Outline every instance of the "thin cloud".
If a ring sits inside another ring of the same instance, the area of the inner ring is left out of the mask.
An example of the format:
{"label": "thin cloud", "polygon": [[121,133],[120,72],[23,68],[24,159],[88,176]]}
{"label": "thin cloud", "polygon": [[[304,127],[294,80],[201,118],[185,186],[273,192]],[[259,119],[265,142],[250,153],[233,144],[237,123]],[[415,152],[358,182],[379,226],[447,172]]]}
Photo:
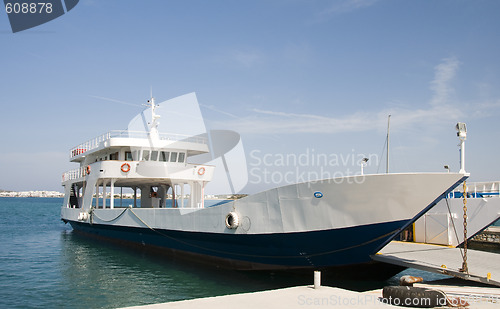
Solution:
{"label": "thin cloud", "polygon": [[302,114],[259,109],[252,109],[249,115],[232,120],[216,123],[242,133],[259,134],[266,134],[273,133],[277,134],[310,133],[328,133],[359,132],[371,130],[385,130],[387,115],[393,115],[393,123],[406,126],[432,124],[459,119],[464,116],[463,107],[448,104],[449,97],[454,90],[451,83],[456,75],[460,63],[455,57],[443,59],[442,63],[435,67],[435,74],[431,84],[432,96],[428,108],[413,109],[401,107],[382,110],[376,113],[362,112],[356,112],[350,115],[340,117],[310,114]]}
{"label": "thin cloud", "polygon": [[232,118],[241,119],[241,117],[235,115],[228,112],[224,111],[218,109],[212,105],[207,105],[198,103],[202,107],[213,111],[230,117]]}
{"label": "thin cloud", "polygon": [[494,109],[500,108],[500,99],[495,100],[497,101],[489,101],[478,103],[473,103],[473,113],[472,115],[476,118],[492,117],[495,114],[487,113],[483,112],[486,111],[490,111]]}
{"label": "thin cloud", "polygon": [[435,67],[435,76],[431,83],[431,90],[433,90],[434,94],[430,102],[431,105],[440,105],[447,104],[450,97],[454,90],[452,86],[451,87],[451,82],[456,75],[457,72],[460,65],[460,62],[454,57],[450,57],[452,58],[447,58],[440,64]]}
{"label": "thin cloud", "polygon": [[94,98],[107,101],[121,104],[126,105],[137,107],[142,107],[142,106],[138,104],[134,104],[118,100],[110,98],[100,96],[90,95],[88,96]]}
{"label": "thin cloud", "polygon": [[375,4],[379,0],[344,0],[340,1],[336,1],[331,5],[327,8],[320,12],[320,17],[326,17],[332,15],[351,12],[357,10],[366,8],[371,6]]}
{"label": "thin cloud", "polygon": [[306,64],[310,62],[314,57],[314,52],[310,45],[304,43],[300,44],[290,44],[285,47],[283,53],[284,58],[292,63],[297,64]]}
{"label": "thin cloud", "polygon": [[326,120],[330,119],[330,118],[322,116],[309,114],[296,114],[292,113],[278,112],[265,110],[257,109],[253,109],[254,112],[264,114],[270,115],[287,117],[292,118],[307,118],[319,120]]}
{"label": "thin cloud", "polygon": [[225,122],[226,126],[241,133],[265,134],[274,133],[333,133],[363,131],[368,130],[373,123],[373,116],[366,113],[359,113],[349,116],[341,118],[329,117],[307,114],[298,114],[278,112],[267,110],[254,109],[252,114],[237,121],[233,121]]}
{"label": "thin cloud", "polygon": [[234,62],[247,68],[253,67],[254,66],[263,62],[264,58],[263,54],[261,52],[253,50],[238,50],[232,52],[229,58],[233,60]]}

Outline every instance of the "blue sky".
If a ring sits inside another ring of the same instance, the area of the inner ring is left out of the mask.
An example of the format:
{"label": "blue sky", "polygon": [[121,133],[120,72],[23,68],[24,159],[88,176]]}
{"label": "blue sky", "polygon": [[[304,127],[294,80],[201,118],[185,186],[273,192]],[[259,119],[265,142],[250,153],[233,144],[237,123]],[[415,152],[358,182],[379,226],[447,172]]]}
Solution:
{"label": "blue sky", "polygon": [[[442,171],[445,163],[458,172],[458,149],[454,126],[457,121],[467,122],[468,130],[466,169],[475,181],[499,180],[500,169],[495,161],[500,146],[496,140],[500,110],[500,23],[500,1],[494,1],[293,0],[249,1],[98,1],[82,0],[74,9],[61,17],[35,28],[12,35],[6,13],[0,13],[0,100],[2,107],[0,126],[0,190],[60,189],[60,174],[77,166],[68,162],[68,149],[80,143],[112,129],[124,129],[141,108],[114,102],[114,100],[138,105],[147,101],[151,86],[158,102],[195,91],[209,129],[231,129],[241,133],[250,169],[257,167],[257,161],[267,154],[274,159],[278,155],[313,153],[343,157],[374,154],[382,162],[379,167],[374,158],[364,171],[371,174],[385,169],[382,153],[387,125],[387,115],[391,113],[391,172]],[[355,162],[326,167],[344,173],[359,169]],[[255,192],[273,184],[254,183],[246,191]],[[288,163],[275,168],[282,173],[296,168]]]}

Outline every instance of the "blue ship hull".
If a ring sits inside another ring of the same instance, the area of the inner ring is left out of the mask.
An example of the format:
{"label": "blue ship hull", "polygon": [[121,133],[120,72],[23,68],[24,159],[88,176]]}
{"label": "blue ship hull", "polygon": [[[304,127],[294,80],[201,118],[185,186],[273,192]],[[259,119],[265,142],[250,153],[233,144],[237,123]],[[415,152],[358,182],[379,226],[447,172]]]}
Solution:
{"label": "blue ship hull", "polygon": [[368,263],[371,261],[370,255],[375,254],[383,244],[387,242],[399,232],[401,227],[407,224],[406,220],[327,230],[289,233],[249,234],[208,233],[166,230],[98,224],[92,224],[73,221],[69,221],[75,231],[84,233],[99,238],[146,247],[152,249],[159,249],[167,253],[192,257],[199,261],[234,269],[249,270],[311,269],[322,269]]}

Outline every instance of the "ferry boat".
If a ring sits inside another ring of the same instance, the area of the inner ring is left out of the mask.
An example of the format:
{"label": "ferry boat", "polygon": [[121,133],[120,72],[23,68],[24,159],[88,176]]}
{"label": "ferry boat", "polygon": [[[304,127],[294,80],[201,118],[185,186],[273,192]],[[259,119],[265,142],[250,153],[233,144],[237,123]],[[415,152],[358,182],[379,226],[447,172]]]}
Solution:
{"label": "ferry boat", "polygon": [[[199,155],[210,153],[207,135],[187,136],[158,131],[157,105],[151,97],[148,108],[142,114],[149,126],[143,131],[112,131],[70,149],[70,161],[79,164],[79,168],[63,174],[62,184],[65,192],[60,218],[72,226],[75,232],[95,237],[133,244],[206,263],[211,263],[227,268],[245,270],[289,270],[328,269],[371,263],[370,255],[374,254],[468,177],[466,173],[400,173],[348,176],[286,185],[211,206],[205,204],[205,187],[218,172],[213,165],[193,163]],[[133,193],[133,202],[123,204],[123,190]],[[168,106],[168,100],[160,105]]]}

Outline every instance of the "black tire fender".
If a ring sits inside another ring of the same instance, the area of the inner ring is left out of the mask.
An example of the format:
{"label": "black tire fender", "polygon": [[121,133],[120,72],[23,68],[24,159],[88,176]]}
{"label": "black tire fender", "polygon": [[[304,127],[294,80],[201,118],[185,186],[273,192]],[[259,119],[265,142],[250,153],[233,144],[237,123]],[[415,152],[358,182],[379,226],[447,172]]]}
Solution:
{"label": "black tire fender", "polygon": [[410,307],[430,308],[437,307],[442,307],[447,305],[447,297],[442,291],[408,286],[388,286],[383,288],[382,295],[385,303],[397,306]]}

